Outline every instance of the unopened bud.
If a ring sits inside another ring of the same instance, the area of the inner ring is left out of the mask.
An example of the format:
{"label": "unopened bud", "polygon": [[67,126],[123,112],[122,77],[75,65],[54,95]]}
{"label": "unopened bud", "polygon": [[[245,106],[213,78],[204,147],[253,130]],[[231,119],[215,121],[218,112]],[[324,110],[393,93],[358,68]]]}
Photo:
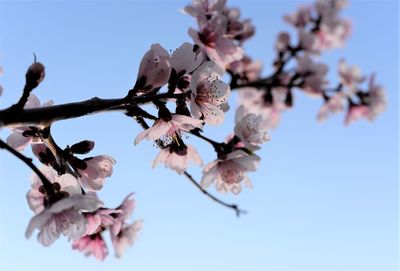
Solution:
{"label": "unopened bud", "polygon": [[77,154],[85,154],[91,151],[94,147],[95,143],[94,141],[85,140],[71,146],[70,149],[71,152]]}
{"label": "unopened bud", "polygon": [[34,62],[28,69],[26,75],[26,81],[27,85],[32,85],[35,87],[41,82],[42,82],[45,76],[45,67],[42,63],[38,62]]}

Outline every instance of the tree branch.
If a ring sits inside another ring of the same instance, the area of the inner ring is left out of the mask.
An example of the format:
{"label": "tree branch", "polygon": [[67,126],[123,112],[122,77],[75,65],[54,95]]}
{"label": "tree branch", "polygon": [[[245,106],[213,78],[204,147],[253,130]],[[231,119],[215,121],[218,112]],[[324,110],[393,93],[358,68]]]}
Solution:
{"label": "tree branch", "polygon": [[0,111],[0,126],[22,126],[43,124],[47,126],[55,121],[81,117],[89,114],[112,111],[126,110],[133,105],[140,104],[145,104],[156,100],[165,99],[178,99],[187,96],[187,94],[175,94],[164,93],[145,97],[144,95],[132,98],[126,97],[118,99],[103,99],[96,97],[84,101],[64,104],[39,108],[15,110],[13,107]]}
{"label": "tree branch", "polygon": [[55,195],[54,192],[53,187],[51,183],[37,167],[33,164],[32,159],[29,158],[17,151],[2,140],[0,138],[0,148],[6,150],[15,156],[31,168],[38,176],[42,182],[43,185],[49,197],[53,197]]}

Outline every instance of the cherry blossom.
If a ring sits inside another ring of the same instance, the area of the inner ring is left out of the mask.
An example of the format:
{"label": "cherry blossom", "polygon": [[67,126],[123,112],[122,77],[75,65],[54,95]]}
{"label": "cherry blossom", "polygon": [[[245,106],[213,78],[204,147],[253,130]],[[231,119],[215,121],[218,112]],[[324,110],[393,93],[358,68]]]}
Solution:
{"label": "cherry blossom", "polygon": [[[27,145],[32,144],[38,143],[42,143],[42,139],[35,135],[31,127],[25,126],[19,126],[21,127],[16,127],[12,129],[12,133],[8,136],[6,140],[7,144],[16,149],[20,151],[23,151]],[[24,109],[28,109],[44,107],[51,106],[54,102],[51,100],[46,102],[42,105],[40,101],[34,94],[30,94],[26,104],[25,103]]]}
{"label": "cherry blossom", "polygon": [[188,32],[194,42],[202,48],[210,59],[217,63],[220,67],[224,68],[232,62],[238,60],[242,58],[244,53],[243,49],[231,39],[224,37],[224,33],[226,30],[226,19],[221,15],[219,14],[207,20],[202,20],[200,24],[200,29],[201,30],[197,31],[191,27]]}
{"label": "cherry blossom", "polygon": [[91,191],[96,191],[100,190],[103,186],[106,177],[111,177],[113,170],[113,165],[117,162],[111,156],[103,155],[93,157],[84,159],[84,162],[86,166],[85,168],[79,168],[78,171],[79,175],[79,180],[83,186],[87,189]]}
{"label": "cherry blossom", "polygon": [[234,131],[236,136],[238,136],[247,148],[253,150],[259,149],[259,145],[260,145],[269,140],[270,138],[267,133],[267,126],[264,126],[264,122],[261,115],[257,115],[253,113],[245,113],[245,109],[242,104],[236,111],[235,120],[235,126]]}
{"label": "cherry blossom", "polygon": [[153,125],[153,126],[138,134],[134,142],[135,146],[139,143],[144,139],[154,141],[163,137],[167,140],[169,140],[176,137],[176,135],[182,132],[187,132],[193,129],[202,127],[203,123],[201,120],[195,119],[187,116],[176,114],[171,114],[171,118],[169,121],[165,121],[162,119],[158,119]]}
{"label": "cherry blossom", "polygon": [[223,121],[224,115],[220,106],[225,103],[230,93],[230,86],[219,79],[223,76],[223,70],[218,65],[211,61],[209,61],[204,63],[193,73],[190,84],[191,89],[193,93],[190,106],[191,112],[195,118],[204,118],[205,123],[214,125],[219,124]]}
{"label": "cherry blossom", "polygon": [[171,57],[172,68],[173,68],[177,74],[184,74],[189,73],[195,70],[202,63],[203,57],[202,53],[198,49],[197,51],[195,46],[187,42],[185,42],[177,49],[173,53]]}
{"label": "cherry blossom", "polygon": [[242,43],[249,38],[254,35],[255,31],[254,27],[249,19],[240,20],[240,9],[236,8],[231,8],[225,7],[221,13],[225,18],[227,23],[226,24],[226,32],[223,36],[240,41]]}
{"label": "cherry blossom", "polygon": [[188,166],[189,161],[193,161],[196,165],[202,166],[203,164],[202,160],[195,148],[191,145],[178,145],[174,142],[161,150],[153,162],[152,166],[154,167],[161,163],[165,164],[165,166],[174,170],[181,175],[185,171]]}
{"label": "cherry blossom", "polygon": [[322,51],[340,47],[344,45],[351,32],[351,23],[347,20],[339,18],[339,13],[346,5],[346,1],[326,0],[316,1],[315,6],[300,6],[296,12],[292,14],[284,16],[284,20],[296,28],[298,32],[301,48],[310,53],[318,54]]}
{"label": "cherry blossom", "polygon": [[122,213],[124,211],[117,209],[113,209],[101,208],[92,213],[86,213],[85,215],[88,223],[87,225],[87,229],[86,234],[88,235],[92,235],[100,232],[107,228],[111,227],[116,222],[114,217]]}
{"label": "cherry blossom", "polygon": [[328,98],[328,99],[320,109],[317,116],[318,121],[325,121],[330,114],[339,112],[344,110],[344,101],[347,95],[342,92],[339,92],[332,96]]}
{"label": "cherry blossom", "polygon": [[356,94],[359,98],[361,102],[358,104],[351,102],[345,120],[345,124],[347,125],[361,118],[365,118],[372,121],[381,113],[386,109],[386,98],[385,93],[383,87],[375,83],[375,74],[372,74],[369,79],[368,90],[365,92],[358,91]]}
{"label": "cherry blossom", "polygon": [[134,210],[135,206],[135,201],[133,198],[134,193],[129,193],[125,198],[121,204],[121,205],[114,209],[115,211],[112,216],[113,216],[114,220],[112,224],[110,226],[110,230],[111,236],[117,236],[120,232],[127,219],[131,216]]}
{"label": "cherry blossom", "polygon": [[226,3],[226,0],[193,0],[191,5],[187,5],[184,9],[185,12],[193,16],[194,17],[202,17],[208,15],[212,15],[216,13],[221,12],[224,7]]}
{"label": "cherry blossom", "polygon": [[313,97],[320,97],[322,93],[324,88],[328,82],[325,78],[326,74],[327,74],[328,68],[325,64],[315,62],[309,57],[305,55],[298,59],[297,66],[297,72],[302,76],[304,76],[304,85],[300,87],[305,91],[305,92]]}
{"label": "cherry blossom", "polygon": [[70,239],[75,240],[81,238],[86,232],[87,221],[81,211],[94,211],[102,206],[102,202],[96,198],[85,195],[73,195],[60,199],[36,215],[31,219],[25,234],[28,239],[36,228],[39,229],[38,240],[42,245],[47,246],[51,245],[62,234]]}
{"label": "cherry blossom", "polygon": [[92,255],[97,259],[101,261],[105,259],[108,254],[108,250],[105,242],[101,234],[99,232],[98,234],[88,235],[84,236],[77,240],[74,240],[72,245],[72,249],[82,251],[86,257]]}
{"label": "cherry blossom", "polygon": [[343,58],[339,62],[338,71],[340,78],[340,82],[351,89],[355,89],[356,88],[358,84],[362,83],[365,79],[365,78],[362,74],[361,69],[357,66],[349,66]]}
{"label": "cherry blossom", "polygon": [[138,233],[141,229],[143,225],[143,221],[139,220],[132,223],[133,224],[124,225],[118,235],[114,236],[112,236],[112,242],[115,249],[115,254],[117,258],[121,258],[123,255],[126,249],[134,244],[138,237]]}
{"label": "cherry blossom", "polygon": [[262,68],[262,64],[261,61],[257,60],[252,60],[249,56],[245,55],[241,60],[235,61],[229,64],[229,71],[234,74],[235,77],[239,79],[241,83],[251,82],[256,80],[259,79]]}
{"label": "cherry blossom", "polygon": [[[126,221],[131,215],[135,206],[135,202],[133,198],[133,193],[130,193],[123,201],[121,205],[114,209],[106,208],[98,208],[95,212],[87,213],[89,212],[84,213],[87,220],[86,235],[77,240],[73,241],[72,248],[83,252],[85,256],[90,256],[92,255],[99,260],[103,260],[108,254],[108,249],[103,237],[106,230],[110,232],[111,239],[116,249],[116,254],[122,257],[122,252],[130,245],[132,245],[139,229],[127,224]],[[137,221],[133,224],[142,223]]]}
{"label": "cherry blossom", "polygon": [[302,28],[308,24],[311,20],[311,8],[307,6],[300,6],[297,11],[291,14],[287,15],[284,16],[284,20],[288,23],[296,27],[297,28]]}
{"label": "cherry blossom", "polygon": [[375,84],[375,74],[370,75],[369,83],[367,92],[368,94],[368,102],[370,109],[369,119],[372,120],[379,114],[383,112],[386,108],[387,102],[384,88],[380,85]]}
{"label": "cherry blossom", "polygon": [[209,187],[214,182],[217,190],[222,193],[231,192],[238,195],[242,189],[242,184],[248,187],[252,187],[251,181],[246,174],[247,171],[255,171],[258,166],[260,158],[254,154],[250,155],[241,150],[235,150],[235,151],[224,156],[206,165],[203,170],[203,176],[201,180],[201,186],[205,189]]}
{"label": "cherry blossom", "polygon": [[290,36],[288,32],[280,32],[278,35],[277,39],[275,43],[275,49],[279,52],[283,52],[287,50],[290,45]]}
{"label": "cherry blossom", "polygon": [[343,20],[338,22],[334,27],[329,27],[326,25],[321,25],[319,30],[316,35],[315,43],[315,47],[321,50],[333,49],[334,48],[342,47],[350,35],[351,33],[351,22],[347,20]]}
{"label": "cherry blossom", "polygon": [[239,104],[242,104],[244,107],[244,111],[246,114],[251,113],[256,115],[260,115],[263,122],[262,127],[267,130],[272,129],[277,127],[279,123],[281,114],[287,107],[284,102],[284,98],[286,94],[287,90],[282,88],[274,88],[272,91],[272,103],[266,101],[266,95],[254,88],[242,88],[239,93]]}
{"label": "cherry blossom", "polygon": [[[75,177],[70,174],[66,174],[60,175],[53,169],[44,165],[40,170],[44,175],[53,185],[53,187],[62,197],[76,195],[81,195],[81,188]],[[27,199],[29,206],[35,214],[42,212],[50,203],[42,184],[42,182],[39,177],[35,173],[32,176],[31,188],[27,194]]]}
{"label": "cherry blossom", "polygon": [[348,125],[357,120],[361,118],[369,118],[371,114],[370,109],[367,105],[351,105],[347,113],[345,120],[345,125]]}

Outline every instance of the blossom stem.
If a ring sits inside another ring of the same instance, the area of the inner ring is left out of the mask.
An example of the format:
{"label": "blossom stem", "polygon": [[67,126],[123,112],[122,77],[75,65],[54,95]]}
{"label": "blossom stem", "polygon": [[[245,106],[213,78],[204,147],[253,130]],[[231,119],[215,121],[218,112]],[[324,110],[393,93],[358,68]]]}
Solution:
{"label": "blossom stem", "polygon": [[54,196],[55,194],[51,183],[37,167],[33,164],[32,159],[25,156],[21,153],[16,150],[0,139],[0,149],[4,149],[6,150],[15,156],[27,165],[37,174],[41,181],[45,189],[47,194],[50,198]]}
{"label": "blossom stem", "polygon": [[242,214],[246,214],[247,213],[246,211],[239,208],[237,204],[230,204],[223,201],[211,194],[201,187],[199,183],[195,181],[193,177],[186,171],[185,170],[184,174],[202,193],[217,203],[231,209],[233,209],[238,217]]}

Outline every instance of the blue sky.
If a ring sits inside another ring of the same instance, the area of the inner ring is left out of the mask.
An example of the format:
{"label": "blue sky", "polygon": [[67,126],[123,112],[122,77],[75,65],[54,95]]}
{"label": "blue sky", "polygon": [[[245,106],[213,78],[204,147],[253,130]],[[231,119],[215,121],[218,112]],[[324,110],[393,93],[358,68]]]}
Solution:
{"label": "blue sky", "polygon": [[[398,1],[353,1],[343,15],[352,19],[355,29],[346,47],[323,55],[322,60],[330,65],[329,81],[336,82],[336,62],[343,57],[350,63],[360,65],[366,74],[377,72],[377,81],[386,87],[389,102],[388,109],[372,123],[361,121],[347,127],[343,127],[343,115],[337,115],[321,125],[315,119],[321,101],[310,99],[296,92],[295,108],[284,114],[281,125],[271,133],[272,140],[259,152],[263,159],[258,171],[250,175],[254,185],[253,191],[246,190],[238,196],[222,196],[223,200],[236,202],[250,213],[239,219],[230,211],[208,200],[183,177],[161,167],[151,170],[151,162],[158,153],[149,141],[133,146],[133,140],[141,130],[133,121],[118,113],[96,115],[57,123],[53,127],[55,140],[62,146],[86,139],[96,140],[95,154],[108,154],[118,159],[113,176],[109,179],[100,195],[107,205],[116,207],[129,191],[136,191],[137,206],[135,217],[144,219],[144,228],[136,245],[120,260],[110,256],[102,264],[73,250],[63,237],[50,248],[44,248],[33,238],[26,240],[23,233],[32,214],[24,198],[29,188],[30,170],[9,154],[0,151],[0,270],[255,270],[285,271],[306,270],[359,270],[390,271],[398,269],[398,96],[399,84]],[[43,100],[53,99],[57,103],[77,101],[97,96],[105,98],[121,97],[133,86],[140,60],[151,44],[158,42],[171,51],[190,39],[187,34],[188,26],[195,26],[194,19],[178,12],[188,1],[0,1],[0,64],[5,69],[0,81],[5,91],[0,98],[0,106],[4,108],[17,100],[24,83],[24,74],[32,59],[33,51],[46,66],[46,79],[34,93]],[[246,44],[246,51],[252,56],[263,60],[267,74],[273,57],[273,42],[278,31],[291,29],[282,22],[282,15],[294,11],[301,2],[287,1],[231,1],[230,5],[241,7],[243,16],[252,18],[258,34]],[[221,140],[233,129],[233,110],[223,126],[205,129],[211,137]],[[211,147],[191,137],[188,141],[197,146],[205,162],[215,159]],[[202,171],[194,167],[189,170],[199,179]],[[0,135],[3,140],[10,131],[3,129]],[[236,101],[235,93],[231,98],[232,106]]]}

